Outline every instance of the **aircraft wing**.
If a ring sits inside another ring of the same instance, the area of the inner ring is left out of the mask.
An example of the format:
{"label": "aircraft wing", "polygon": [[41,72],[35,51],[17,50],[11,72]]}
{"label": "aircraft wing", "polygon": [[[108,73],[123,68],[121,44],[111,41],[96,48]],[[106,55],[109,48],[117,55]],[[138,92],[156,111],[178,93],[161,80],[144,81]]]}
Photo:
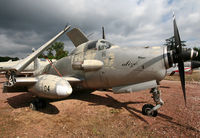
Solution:
{"label": "aircraft wing", "polygon": [[88,41],[89,41],[87,37],[78,29],[77,28],[73,28],[71,31],[67,32],[67,35],[75,46],[76,47],[83,43],[84,43]]}
{"label": "aircraft wing", "polygon": [[16,65],[11,68],[11,70],[13,70],[17,71],[17,73],[21,72],[23,70],[36,58],[41,54],[58,38],[67,31],[70,27],[71,26],[68,26],[63,29],[65,30],[63,30],[55,36],[50,40],[43,45],[38,49],[27,57],[22,60]]}
{"label": "aircraft wing", "polygon": [[[37,82],[41,81],[41,78],[39,77],[17,77],[15,78],[15,82],[14,86],[10,87],[8,83],[10,82],[6,82],[4,85],[3,90],[4,93],[16,92],[20,92],[27,91],[26,87],[23,86],[32,86],[36,84]],[[70,83],[70,85],[74,85],[73,84],[81,82],[84,79],[82,79],[75,77],[65,76],[67,77],[63,77],[63,79]]]}
{"label": "aircraft wing", "polygon": [[35,77],[17,77],[15,78],[16,80],[15,86],[28,86],[29,84],[29,86],[34,84],[39,80]]}
{"label": "aircraft wing", "polygon": [[[21,86],[27,85],[25,86],[30,85],[31,85],[35,84],[38,80],[38,78],[36,77],[17,77],[15,78],[16,80],[15,84],[16,86],[20,86],[23,85]],[[76,77],[63,77],[64,79],[71,83],[78,82],[82,82],[80,81],[84,80]]]}
{"label": "aircraft wing", "polygon": [[10,61],[10,60],[6,62],[0,62],[0,71],[5,71],[10,70],[14,67],[13,66],[17,65],[20,61]]}

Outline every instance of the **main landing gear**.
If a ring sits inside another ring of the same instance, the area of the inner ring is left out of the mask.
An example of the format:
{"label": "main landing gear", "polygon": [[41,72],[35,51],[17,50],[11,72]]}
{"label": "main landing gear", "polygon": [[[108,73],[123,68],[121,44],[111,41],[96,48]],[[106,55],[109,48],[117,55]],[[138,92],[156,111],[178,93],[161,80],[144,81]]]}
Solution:
{"label": "main landing gear", "polygon": [[156,117],[158,113],[158,111],[157,111],[164,103],[161,98],[161,91],[157,89],[159,88],[152,88],[150,92],[150,94],[151,92],[153,96],[152,97],[156,104],[156,106],[154,106],[151,104],[145,104],[142,109],[142,114],[145,115]]}
{"label": "main landing gear", "polygon": [[35,98],[37,99],[35,99],[31,102],[29,108],[30,106],[30,109],[34,110],[38,110],[42,108],[45,108],[47,104],[47,102],[43,99]]}

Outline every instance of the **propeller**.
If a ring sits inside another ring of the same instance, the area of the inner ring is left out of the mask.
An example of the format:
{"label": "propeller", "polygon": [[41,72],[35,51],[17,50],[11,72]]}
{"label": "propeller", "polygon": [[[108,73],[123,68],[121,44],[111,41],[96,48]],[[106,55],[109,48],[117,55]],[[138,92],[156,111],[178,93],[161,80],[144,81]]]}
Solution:
{"label": "propeller", "polygon": [[[181,85],[183,93],[185,104],[186,106],[186,96],[185,81],[184,66],[184,62],[188,60],[190,60],[194,57],[196,57],[198,56],[198,52],[193,50],[193,49],[186,48],[182,48],[183,44],[182,46],[181,41],[178,28],[176,22],[175,16],[173,13],[173,20],[174,36],[175,44],[171,46],[173,46],[174,47],[169,46],[167,47],[168,51],[168,59],[169,67],[172,67],[173,65],[173,63],[178,63],[179,76],[180,76]],[[199,64],[197,63],[194,65],[198,66]]]}
{"label": "propeller", "polygon": [[178,29],[175,18],[175,16],[173,13],[173,24],[174,30],[175,46],[175,51],[174,58],[176,59],[174,59],[178,64],[179,74],[181,82],[182,89],[185,103],[186,106],[186,97],[185,82],[184,66],[184,62],[182,52],[182,48],[181,41]]}
{"label": "propeller", "polygon": [[102,25],[102,39],[105,39],[105,35],[104,28]]}

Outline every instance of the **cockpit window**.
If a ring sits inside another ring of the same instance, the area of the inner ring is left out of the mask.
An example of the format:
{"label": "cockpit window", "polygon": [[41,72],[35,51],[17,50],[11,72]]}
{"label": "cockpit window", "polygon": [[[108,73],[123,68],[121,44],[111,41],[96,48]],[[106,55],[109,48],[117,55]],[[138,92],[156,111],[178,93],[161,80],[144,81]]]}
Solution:
{"label": "cockpit window", "polygon": [[107,43],[103,40],[99,41],[102,43]]}
{"label": "cockpit window", "polygon": [[109,42],[104,40],[100,40],[98,41],[93,41],[89,42],[88,46],[87,44],[87,49],[90,50],[92,49],[97,50],[97,49],[100,50],[108,49],[113,45]]}
{"label": "cockpit window", "polygon": [[99,41],[98,46],[98,50],[108,49],[113,45],[109,42],[104,40],[100,40],[102,41]]}
{"label": "cockpit window", "polygon": [[93,41],[89,43],[87,47],[87,49],[96,49],[96,45],[97,41]]}

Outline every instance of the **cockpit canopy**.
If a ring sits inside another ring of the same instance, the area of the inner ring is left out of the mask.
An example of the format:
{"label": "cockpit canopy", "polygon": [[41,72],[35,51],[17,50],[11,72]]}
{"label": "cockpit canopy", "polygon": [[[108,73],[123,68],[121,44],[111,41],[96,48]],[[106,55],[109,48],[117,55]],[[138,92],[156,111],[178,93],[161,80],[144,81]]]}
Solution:
{"label": "cockpit canopy", "polygon": [[97,41],[92,41],[88,43],[87,48],[87,50],[92,50],[90,49],[97,50],[102,50],[111,48],[112,44],[109,42],[105,40],[101,39]]}
{"label": "cockpit canopy", "polygon": [[112,44],[109,42],[103,39],[99,39],[101,40],[91,41],[90,41],[79,46],[73,50],[70,54],[71,55],[77,53],[75,54],[89,50],[98,50],[98,51],[107,49],[111,48],[113,44]]}

